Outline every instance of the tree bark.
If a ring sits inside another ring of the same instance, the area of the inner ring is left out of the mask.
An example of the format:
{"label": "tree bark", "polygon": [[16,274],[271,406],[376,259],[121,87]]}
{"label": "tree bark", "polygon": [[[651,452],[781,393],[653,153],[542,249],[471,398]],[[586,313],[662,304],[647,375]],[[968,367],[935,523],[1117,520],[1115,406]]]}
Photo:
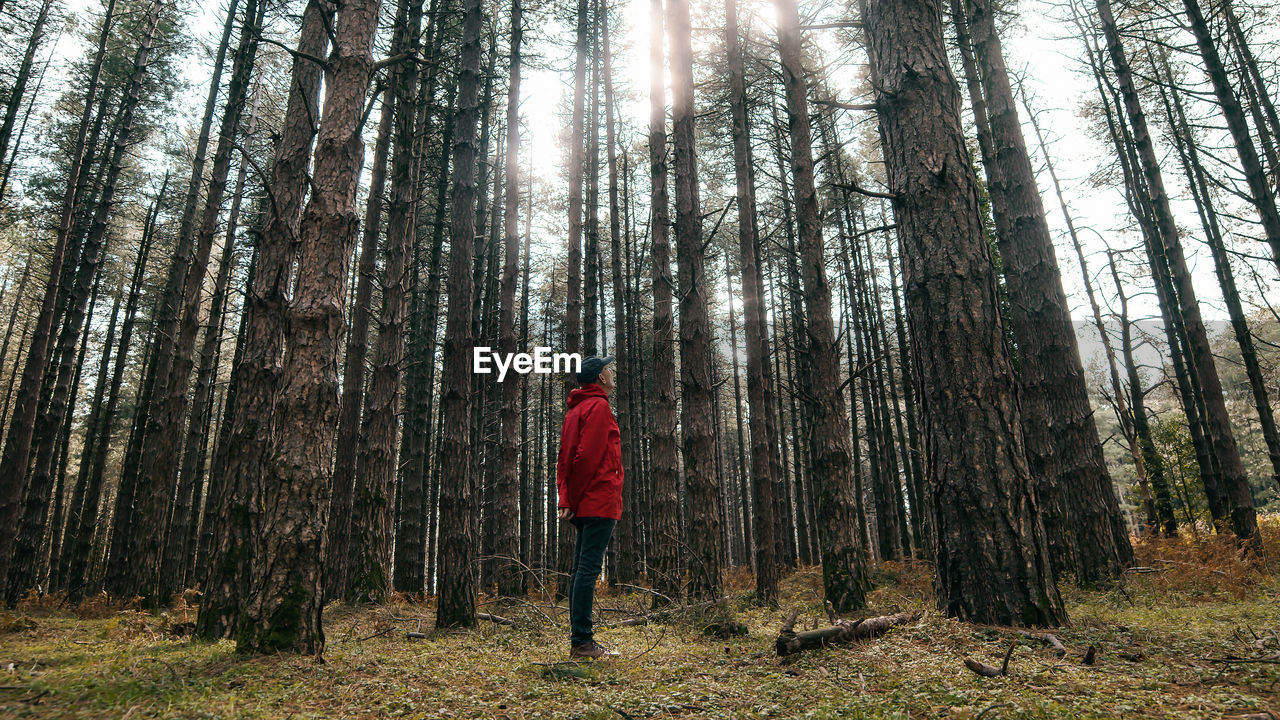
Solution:
{"label": "tree bark", "polygon": [[992,9],[987,0],[968,0],[968,17],[955,19],[970,29],[987,107],[991,139],[983,154],[994,213],[1007,215],[997,238],[1010,301],[1010,321],[1017,346],[1022,418],[1032,474],[1038,479],[1039,499],[1056,571],[1073,571],[1079,583],[1089,586],[1116,578],[1132,562],[1132,551],[1099,440],[1057,259],[1017,112]]}
{"label": "tree bark", "polygon": [[1058,625],[1066,618],[1055,586],[1022,435],[1017,396],[999,314],[995,275],[985,235],[978,189],[961,128],[959,93],[949,69],[937,0],[869,0],[863,3],[881,134],[897,226],[902,239],[907,311],[916,341],[915,359],[925,426],[928,493],[935,515],[935,588],[940,611],[967,621],[998,624]]}
{"label": "tree bark", "polygon": [[1131,129],[1142,173],[1146,180],[1159,234],[1158,241],[1163,244],[1186,330],[1190,350],[1188,361],[1202,387],[1209,438],[1221,469],[1221,481],[1229,502],[1232,529],[1240,540],[1253,548],[1260,548],[1253,498],[1230,424],[1222,389],[1201,315],[1154,147],[1147,126],[1145,114],[1133,83],[1131,70],[1117,29],[1109,0],[1096,0],[1108,52],[1111,58]]}
{"label": "tree bark", "polygon": [[14,408],[0,461],[0,541],[7,551],[0,551],[0,583],[8,577],[23,496],[26,489],[27,471],[49,353],[60,280],[64,267],[72,221],[83,179],[85,157],[89,150],[86,138],[94,112],[107,45],[115,14],[115,0],[109,0],[101,26],[95,57],[89,73],[85,102],[79,123],[66,185],[61,203],[59,224],[51,257],[49,274],[29,344]]}
{"label": "tree bark", "polygon": [[228,445],[237,449],[228,455],[219,494],[213,498],[215,525],[206,574],[200,581],[203,594],[195,635],[209,640],[231,636],[237,628],[251,553],[251,488],[268,460],[276,430],[275,395],[281,378],[285,328],[284,310],[297,247],[299,215],[305,195],[318,114],[321,67],[308,58],[322,57],[328,47],[328,32],[334,9],[323,0],[309,0],[303,14],[297,54],[294,58],[285,121],[276,147],[269,186],[272,200],[257,238],[255,272],[246,298],[244,351],[239,365],[234,370],[233,381],[239,389]]}
{"label": "tree bark", "polygon": [[810,357],[802,380],[811,423],[808,447],[813,469],[807,476],[814,486],[815,512],[823,571],[824,596],[835,612],[846,613],[864,606],[869,583],[865,569],[865,551],[856,532],[856,503],[852,491],[852,463],[844,397],[839,388],[839,351],[834,332],[829,285],[826,277],[822,232],[814,183],[811,133],[802,58],[799,15],[795,0],[775,0],[779,16],[778,35],[792,146],[791,160],[799,234],[799,248],[805,300],[807,344]]}
{"label": "tree bark", "polygon": [[713,386],[710,371],[711,352],[710,325],[707,308],[707,288],[695,142],[695,108],[688,0],[666,0],[666,24],[671,50],[672,96],[672,134],[676,211],[675,228],[680,322],[679,341],[682,392],[680,421],[689,524],[688,545],[691,577],[690,594],[695,599],[719,598],[721,583],[721,520],[713,434]]}
{"label": "tree bark", "polygon": [[[649,39],[650,83],[649,152],[652,198],[650,228],[653,311],[653,347],[652,494],[652,544],[649,580],[654,589],[668,598],[677,599],[682,585],[679,575],[678,468],[676,429],[675,352],[672,306],[673,283],[670,270],[669,241],[670,216],[669,211],[666,120],[663,46],[664,26],[663,0],[650,0],[650,35]],[[655,606],[667,601],[655,595]]]}
{"label": "tree bark", "polygon": [[455,119],[456,138],[453,148],[454,188],[450,211],[451,242],[448,275],[449,306],[446,327],[442,389],[440,465],[440,537],[439,541],[437,627],[472,627],[476,621],[475,543],[472,517],[478,510],[474,501],[476,483],[470,472],[469,420],[471,397],[470,349],[472,344],[472,243],[477,231],[475,214],[477,146],[476,142],[479,113],[481,30],[485,13],[481,0],[465,0]]}

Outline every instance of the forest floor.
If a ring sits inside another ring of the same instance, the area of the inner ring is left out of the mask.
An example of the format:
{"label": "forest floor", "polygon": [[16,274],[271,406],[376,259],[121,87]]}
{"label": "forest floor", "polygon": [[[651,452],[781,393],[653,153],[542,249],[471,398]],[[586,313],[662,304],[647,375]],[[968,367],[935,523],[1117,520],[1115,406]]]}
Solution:
{"label": "forest floor", "polygon": [[[724,640],[706,636],[696,619],[597,630],[597,638],[622,654],[612,661],[568,662],[565,615],[544,599],[481,607],[515,621],[510,627],[487,622],[470,631],[434,631],[430,605],[400,603],[358,609],[332,604],[325,613],[327,644],[323,662],[300,656],[238,657],[231,642],[192,642],[181,636],[195,612],[183,603],[162,614],[148,614],[92,601],[74,612],[56,609],[56,597],[0,613],[0,718],[577,718],[585,719],[708,718],[1265,718],[1267,711],[1280,713],[1280,580],[1243,566],[1227,543],[1184,540],[1143,541],[1137,547],[1139,571],[1129,573],[1122,587],[1088,592],[1062,585],[1071,625],[1054,631],[1069,651],[1065,657],[1014,629],[971,625],[944,618],[934,611],[929,567],[924,563],[882,563],[867,615],[909,610],[924,616],[875,640],[777,658],[773,644],[786,613],[800,608],[800,628],[829,625],[819,603],[819,569],[804,568],[783,579],[781,610],[754,608],[752,579],[742,572],[729,578],[730,608],[749,634]],[[597,622],[643,614],[646,597],[598,592]],[[997,666],[1011,645],[1015,645],[1007,677],[985,678],[965,669],[967,656]],[[1271,522],[1267,549],[1274,574],[1280,554],[1280,523]],[[1093,665],[1081,662],[1090,645],[1096,649]]]}

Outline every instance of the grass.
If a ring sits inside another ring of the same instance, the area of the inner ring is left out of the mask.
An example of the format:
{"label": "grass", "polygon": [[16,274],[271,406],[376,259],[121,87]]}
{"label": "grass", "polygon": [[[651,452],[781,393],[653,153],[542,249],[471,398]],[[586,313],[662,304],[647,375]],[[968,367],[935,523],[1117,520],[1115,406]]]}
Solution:
{"label": "grass", "polygon": [[[1280,657],[1280,581],[1244,564],[1224,542],[1185,539],[1140,542],[1137,563],[1156,572],[1130,573],[1122,587],[1089,592],[1063,586],[1072,625],[1054,631],[1070,651],[1065,658],[1013,629],[967,625],[934,612],[929,567],[922,563],[881,564],[868,614],[911,610],[925,613],[920,620],[858,645],[808,652],[779,661],[772,643],[788,610],[802,607],[800,626],[823,626],[817,568],[804,568],[784,578],[782,609],[753,608],[751,578],[739,572],[728,579],[734,614],[750,634],[723,640],[706,636],[697,620],[598,630],[596,637],[622,653],[616,661],[567,663],[567,620],[544,599],[481,607],[513,619],[514,627],[484,624],[470,631],[434,631],[431,606],[402,603],[356,609],[333,604],[326,611],[327,647],[323,662],[300,656],[238,657],[231,643],[190,642],[179,634],[195,614],[184,601],[159,616],[92,602],[73,613],[52,608],[54,598],[0,614],[0,718],[578,718],[585,720],[660,718],[1217,718],[1280,710],[1280,664],[1223,662],[1228,659]],[[644,596],[598,593],[597,621],[623,618],[645,606]],[[981,678],[964,668],[965,656],[997,666],[1011,643],[1016,643],[1008,677]],[[1272,526],[1269,558],[1280,558],[1280,533]],[[1098,653],[1094,666],[1079,661],[1091,644]],[[420,627],[427,639],[408,640],[405,634]]]}

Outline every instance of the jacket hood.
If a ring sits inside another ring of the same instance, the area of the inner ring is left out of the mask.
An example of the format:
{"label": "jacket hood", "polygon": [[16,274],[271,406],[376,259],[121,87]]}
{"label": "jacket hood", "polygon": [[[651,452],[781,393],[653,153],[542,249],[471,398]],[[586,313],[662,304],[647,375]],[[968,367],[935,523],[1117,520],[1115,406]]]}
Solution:
{"label": "jacket hood", "polygon": [[595,383],[588,383],[571,391],[567,399],[567,407],[572,408],[589,398],[597,397],[608,400],[608,394],[603,387]]}

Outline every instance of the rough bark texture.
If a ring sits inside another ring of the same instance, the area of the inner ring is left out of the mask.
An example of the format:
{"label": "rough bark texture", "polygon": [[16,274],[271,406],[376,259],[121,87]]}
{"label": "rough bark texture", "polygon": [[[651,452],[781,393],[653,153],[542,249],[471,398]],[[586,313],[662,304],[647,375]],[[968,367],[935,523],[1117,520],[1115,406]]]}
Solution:
{"label": "rough bark texture", "polygon": [[373,65],[371,50],[379,13],[380,0],[356,0],[342,6],[330,55],[324,107],[315,154],[314,188],[299,227],[297,284],[289,309],[281,387],[276,400],[278,437],[261,479],[253,486],[250,526],[256,542],[236,647],[244,652],[323,652],[323,549],[339,397],[337,360],[341,347],[351,248],[359,222],[354,197],[365,151],[359,130]]}
{"label": "rough bark texture", "polygon": [[708,284],[706,278],[695,144],[694,94],[688,0],[666,0],[666,26],[671,47],[673,163],[676,207],[675,227],[680,320],[681,412],[680,420],[685,488],[688,495],[688,541],[691,596],[698,599],[718,598],[721,584],[721,521],[713,432],[713,388],[711,374],[710,326],[707,309]]}
{"label": "rough bark texture", "polygon": [[476,541],[471,516],[479,510],[475,502],[475,481],[470,472],[470,428],[472,317],[472,244],[477,232],[475,208],[476,198],[477,128],[479,120],[481,29],[485,15],[481,0],[465,0],[455,119],[455,142],[453,150],[454,184],[450,213],[450,251],[447,286],[449,299],[444,350],[444,368],[442,378],[441,440],[439,454],[439,531],[437,627],[472,627],[476,621]]}
{"label": "rough bark texture", "polygon": [[1051,235],[1022,132],[991,5],[987,0],[969,0],[967,22],[978,62],[990,129],[990,154],[984,158],[994,208],[1008,216],[997,238],[1010,301],[1010,321],[1017,346],[1022,418],[1028,460],[1038,484],[1039,500],[1057,571],[1073,571],[1081,584],[1094,584],[1116,578],[1132,561],[1132,552],[1099,439]]}
{"label": "rough bark texture", "polygon": [[296,252],[299,215],[305,195],[318,114],[321,67],[305,57],[321,57],[328,46],[327,27],[332,23],[333,9],[325,0],[310,0],[304,10],[298,47],[299,55],[294,58],[284,127],[274,155],[270,187],[273,199],[257,239],[255,270],[245,301],[245,332],[241,362],[232,372],[238,393],[228,445],[237,449],[228,455],[219,493],[207,501],[215,504],[206,574],[200,581],[203,594],[195,634],[208,640],[231,636],[237,625],[250,558],[250,491],[268,460],[276,427],[275,396],[280,379],[285,327],[284,309]]}
{"label": "rough bark texture", "polygon": [[[672,306],[673,284],[670,269],[669,240],[669,210],[665,100],[663,34],[664,22],[662,0],[650,0],[650,91],[649,150],[651,182],[651,259],[653,310],[653,404],[651,452],[652,456],[652,518],[650,582],[654,589],[671,599],[677,598],[682,584],[678,568],[680,534],[678,520],[678,466],[676,428],[675,354]],[[665,602],[655,595],[655,604]]]}
{"label": "rough bark texture", "polygon": [[967,621],[1000,624],[1057,625],[1066,617],[1054,583],[1022,437],[1015,388],[997,305],[996,282],[982,222],[981,201],[961,129],[959,92],[949,69],[937,0],[872,0],[863,4],[890,192],[903,248],[906,306],[915,341],[914,349],[926,445],[928,495],[935,514],[935,587],[939,609]]}
{"label": "rough bark texture", "polygon": [[854,611],[864,605],[868,581],[865,570],[865,551],[857,534],[856,502],[853,496],[852,454],[844,395],[832,389],[839,387],[839,348],[835,338],[829,282],[826,278],[822,232],[814,183],[811,132],[802,59],[799,14],[794,0],[776,0],[779,18],[778,35],[792,146],[791,162],[797,214],[801,271],[804,287],[808,359],[802,381],[810,416],[809,449],[813,469],[806,475],[813,487],[826,601],[839,613]]}

